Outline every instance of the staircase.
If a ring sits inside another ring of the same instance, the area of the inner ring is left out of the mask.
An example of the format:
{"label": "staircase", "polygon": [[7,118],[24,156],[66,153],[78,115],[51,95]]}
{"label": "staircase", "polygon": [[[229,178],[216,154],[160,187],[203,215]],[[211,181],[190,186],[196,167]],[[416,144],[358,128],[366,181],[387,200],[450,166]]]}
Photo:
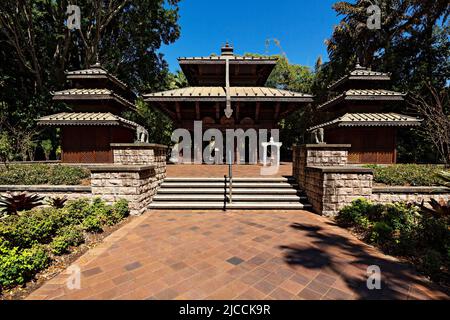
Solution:
{"label": "staircase", "polygon": [[224,178],[167,178],[162,185],[149,207],[151,209],[226,209],[230,210],[237,209],[271,209],[290,210],[307,209],[311,207],[307,202],[306,198],[299,189],[293,178],[281,178],[233,178],[232,203],[229,202],[229,188]]}

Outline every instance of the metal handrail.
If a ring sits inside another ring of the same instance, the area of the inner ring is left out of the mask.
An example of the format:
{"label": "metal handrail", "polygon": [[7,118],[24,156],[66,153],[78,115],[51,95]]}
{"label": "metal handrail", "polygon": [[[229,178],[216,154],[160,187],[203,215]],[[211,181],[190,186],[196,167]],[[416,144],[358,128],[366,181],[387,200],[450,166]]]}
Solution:
{"label": "metal handrail", "polygon": [[229,154],[229,164],[228,162],[229,168],[229,198],[231,204],[233,200],[232,199],[233,180],[232,162],[231,151]]}

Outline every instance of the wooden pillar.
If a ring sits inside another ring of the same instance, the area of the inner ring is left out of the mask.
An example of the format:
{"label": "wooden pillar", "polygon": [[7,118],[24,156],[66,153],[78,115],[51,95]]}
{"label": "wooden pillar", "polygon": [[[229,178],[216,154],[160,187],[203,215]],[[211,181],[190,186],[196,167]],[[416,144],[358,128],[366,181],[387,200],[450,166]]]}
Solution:
{"label": "wooden pillar", "polygon": [[176,113],[177,119],[180,123],[181,119],[181,110],[180,103],[178,102],[175,103],[176,109]]}
{"label": "wooden pillar", "polygon": [[259,121],[260,111],[261,104],[260,102],[256,102],[256,107],[255,118],[255,122],[258,122]]}
{"label": "wooden pillar", "polygon": [[274,120],[277,121],[279,117],[280,111],[280,106],[281,106],[280,102],[277,102],[275,107]]}
{"label": "wooden pillar", "polygon": [[215,104],[216,120],[217,124],[220,120],[220,105],[217,101]]}
{"label": "wooden pillar", "polygon": [[199,120],[201,119],[200,114],[200,102],[198,101],[195,102],[196,115],[196,119]]}

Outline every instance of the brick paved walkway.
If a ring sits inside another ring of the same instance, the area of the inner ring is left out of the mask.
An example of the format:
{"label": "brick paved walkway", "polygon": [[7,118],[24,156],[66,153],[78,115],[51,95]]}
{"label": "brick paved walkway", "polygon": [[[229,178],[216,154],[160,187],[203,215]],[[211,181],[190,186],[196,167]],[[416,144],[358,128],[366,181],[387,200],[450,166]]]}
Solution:
{"label": "brick paved walkway", "polygon": [[[195,164],[191,165],[167,165],[167,177],[194,177],[198,178],[211,177],[224,177],[224,175],[228,175],[228,165],[202,165]],[[233,175],[236,177],[261,177],[260,172],[262,165],[233,165]],[[281,162],[278,173],[272,177],[292,176],[292,162]]]}
{"label": "brick paved walkway", "polygon": [[[60,274],[30,295],[28,299],[365,299],[425,299],[448,298],[422,277],[418,276],[408,267],[364,244],[342,229],[335,226],[327,219],[305,211],[241,212],[224,213],[219,211],[206,213],[186,212],[154,212],[135,218],[128,224],[105,239],[103,243],[80,258],[75,264],[82,268],[81,290],[70,290],[65,287],[68,275],[67,271]],[[366,286],[366,271],[368,265],[379,265],[382,272],[382,291],[369,291]]]}

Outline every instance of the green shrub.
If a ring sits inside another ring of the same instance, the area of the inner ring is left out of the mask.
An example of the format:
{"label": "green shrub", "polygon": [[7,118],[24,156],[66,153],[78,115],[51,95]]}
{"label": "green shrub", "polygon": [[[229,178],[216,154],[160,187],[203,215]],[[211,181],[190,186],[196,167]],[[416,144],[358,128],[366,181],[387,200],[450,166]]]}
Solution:
{"label": "green shrub", "polygon": [[49,258],[44,249],[39,246],[33,246],[32,248],[20,250],[18,247],[9,248],[4,241],[0,246],[0,289],[7,288],[19,284],[23,284],[34,276],[38,272],[46,267],[49,262]]}
{"label": "green shrub", "polygon": [[78,227],[68,226],[70,227],[65,227],[59,230],[57,235],[50,244],[53,254],[57,255],[61,255],[69,252],[69,246],[78,246],[84,242],[84,236],[82,230]]}
{"label": "green shrub", "polygon": [[344,207],[339,213],[337,218],[338,222],[342,225],[349,226],[358,226],[364,229],[369,229],[370,223],[367,217],[369,212],[369,211],[373,210],[373,204],[365,198],[362,198],[353,200],[351,205]]}
{"label": "green shrub", "polygon": [[389,166],[368,165],[366,166],[374,169],[374,182],[394,186],[437,186],[441,185],[443,181],[442,174],[442,167],[434,165],[404,164],[398,164]]}
{"label": "green shrub", "polygon": [[420,225],[420,230],[418,234],[421,244],[425,247],[431,247],[445,254],[450,246],[450,231],[449,226],[444,219],[439,219],[432,216],[424,215],[421,220]]}
{"label": "green shrub", "polygon": [[364,199],[358,199],[353,201],[351,205],[344,207],[337,216],[337,221],[344,226],[362,227],[364,231],[363,237],[367,242],[376,244],[389,253],[413,258],[413,261],[422,263],[417,266],[425,273],[435,279],[445,278],[445,266],[450,266],[450,227],[445,217],[438,218],[422,210],[418,206],[399,202],[385,205],[375,205]]}
{"label": "green shrub", "polygon": [[422,259],[421,267],[422,271],[433,278],[438,278],[439,273],[440,273],[443,263],[442,257],[441,253],[433,249],[431,249],[427,251]]}
{"label": "green shrub", "polygon": [[130,211],[129,208],[129,204],[127,200],[122,199],[118,201],[113,205],[113,214],[116,220],[116,222],[118,222],[122,220],[128,216]]}
{"label": "green shrub", "polygon": [[1,220],[0,225],[0,289],[24,283],[40,270],[46,267],[49,262],[49,258],[45,250],[49,250],[57,256],[68,252],[71,246],[77,246],[84,242],[83,230],[90,232],[102,232],[102,227],[107,224],[112,225],[118,222],[128,215],[128,203],[123,200],[119,201],[112,206],[108,205],[101,199],[81,199],[73,201],[69,201],[63,209],[49,208],[44,208],[27,211],[18,216],[9,216]]}
{"label": "green shrub", "polygon": [[51,217],[52,210],[47,210],[43,210],[29,211],[25,212],[20,216],[11,216],[6,219],[2,220],[2,224],[0,224],[0,237],[9,242],[12,246],[16,246],[22,248],[28,248],[37,243],[46,243],[50,242],[52,237],[56,234],[58,223],[53,219]]}
{"label": "green shrub", "polygon": [[69,201],[65,207],[65,209],[68,213],[68,216],[73,220],[73,224],[78,224],[82,222],[85,218],[92,214],[91,209],[91,204],[90,200],[85,198],[80,198],[82,199],[72,200],[74,201]]}
{"label": "green shrub", "polygon": [[76,185],[80,184],[82,180],[90,177],[90,173],[87,169],[70,166],[42,164],[10,164],[6,170],[0,170],[0,185],[35,185],[39,184],[62,185]]}
{"label": "green shrub", "polygon": [[391,237],[394,230],[388,223],[381,221],[374,223],[373,227],[370,234],[370,241],[374,243],[382,243],[388,241]]}
{"label": "green shrub", "polygon": [[83,229],[88,232],[95,233],[99,233],[103,231],[102,226],[102,222],[100,218],[96,216],[88,216],[83,220],[82,225]]}

